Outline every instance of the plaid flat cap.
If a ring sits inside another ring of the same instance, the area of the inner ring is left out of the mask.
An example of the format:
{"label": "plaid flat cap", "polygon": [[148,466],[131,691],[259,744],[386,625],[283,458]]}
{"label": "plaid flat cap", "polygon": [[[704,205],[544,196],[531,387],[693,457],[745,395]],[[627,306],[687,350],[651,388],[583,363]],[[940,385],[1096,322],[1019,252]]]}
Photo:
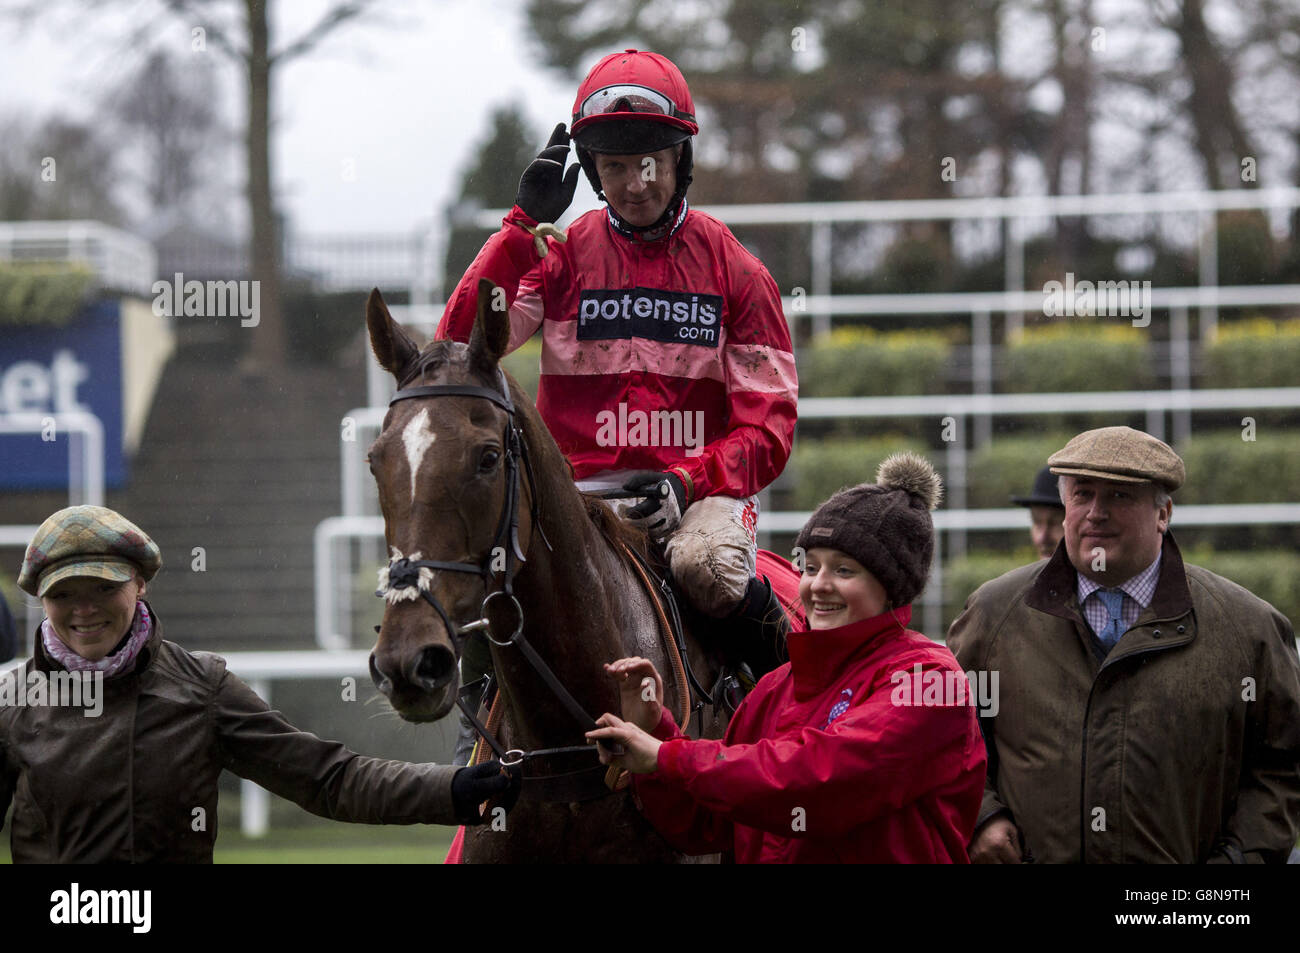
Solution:
{"label": "plaid flat cap", "polygon": [[1085,476],[1126,483],[1154,482],[1172,492],[1183,484],[1185,477],[1184,462],[1170,446],[1148,434],[1122,425],[1087,431],[1076,436],[1063,448],[1049,457],[1048,463],[1052,473]]}
{"label": "plaid flat cap", "polygon": [[73,577],[89,577],[122,582],[130,581],[138,571],[147,582],[155,576],[162,564],[160,550],[151,538],[130,521],[113,510],[93,505],[81,505],[63,509],[50,516],[38,529],[27,549],[17,583],[23,591],[41,598],[56,582]]}

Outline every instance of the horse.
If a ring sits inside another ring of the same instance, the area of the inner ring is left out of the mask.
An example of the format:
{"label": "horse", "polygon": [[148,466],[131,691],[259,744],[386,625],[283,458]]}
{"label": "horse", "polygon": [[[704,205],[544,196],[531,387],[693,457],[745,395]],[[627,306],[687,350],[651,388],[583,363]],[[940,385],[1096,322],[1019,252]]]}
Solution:
{"label": "horse", "polygon": [[[487,631],[502,705],[495,733],[512,758],[547,751],[584,767],[549,776],[551,795],[530,796],[530,787],[548,788],[546,776],[531,785],[528,767],[548,761],[546,754],[525,765],[522,797],[507,817],[495,811],[492,823],[466,828],[463,856],[466,862],[679,862],[686,859],[663,840],[638,812],[628,790],[610,791],[595,752],[583,736],[591,717],[619,709],[618,689],[600,664],[633,654],[649,658],[665,677],[665,706],[680,719],[692,704],[683,668],[713,684],[717,667],[690,631],[684,632],[686,666],[673,666],[664,620],[636,565],[647,552],[647,539],[620,519],[605,500],[578,491],[566,460],[527,395],[499,363],[510,337],[507,311],[492,307],[494,285],[481,281],[475,323],[469,344],[436,340],[421,350],[390,314],[377,288],[370,293],[365,313],[371,345],[378,363],[396,378],[398,389],[367,459],[378,486],[390,563],[379,572],[386,603],[369,667],[376,686],[402,718],[419,723],[440,719],[457,703],[459,656],[467,631]],[[709,705],[710,715],[692,729],[708,737],[722,737],[726,709]]]}

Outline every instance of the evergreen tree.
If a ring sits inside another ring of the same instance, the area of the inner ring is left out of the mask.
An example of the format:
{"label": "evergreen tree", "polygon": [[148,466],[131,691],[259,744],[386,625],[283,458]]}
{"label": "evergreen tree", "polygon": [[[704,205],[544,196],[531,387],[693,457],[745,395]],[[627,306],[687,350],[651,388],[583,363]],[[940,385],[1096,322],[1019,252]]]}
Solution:
{"label": "evergreen tree", "polygon": [[521,173],[546,143],[530,128],[518,106],[499,107],[493,112],[487,138],[476,147],[469,166],[462,176],[458,199],[447,211],[448,243],[444,266],[444,294],[449,295],[491,232],[457,223],[464,215],[481,208],[507,208],[513,205]]}

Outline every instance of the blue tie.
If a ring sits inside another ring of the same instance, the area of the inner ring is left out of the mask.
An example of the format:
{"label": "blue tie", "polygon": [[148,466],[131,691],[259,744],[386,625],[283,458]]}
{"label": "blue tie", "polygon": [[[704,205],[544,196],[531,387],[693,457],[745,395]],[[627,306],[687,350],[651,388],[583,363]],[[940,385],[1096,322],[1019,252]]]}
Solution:
{"label": "blue tie", "polygon": [[1108,650],[1116,644],[1124,632],[1126,628],[1122,618],[1122,607],[1125,594],[1122,589],[1096,589],[1096,594],[1103,602],[1107,610],[1109,618],[1106,626],[1098,635],[1098,639]]}

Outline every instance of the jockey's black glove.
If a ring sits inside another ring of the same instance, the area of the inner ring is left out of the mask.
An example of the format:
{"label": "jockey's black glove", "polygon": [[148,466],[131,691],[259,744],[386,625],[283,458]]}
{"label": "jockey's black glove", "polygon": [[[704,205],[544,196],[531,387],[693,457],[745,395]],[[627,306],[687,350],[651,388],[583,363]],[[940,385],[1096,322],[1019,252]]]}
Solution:
{"label": "jockey's black glove", "polygon": [[525,213],[539,222],[554,223],[570,205],[574,195],[580,167],[578,163],[574,163],[564,172],[564,162],[569,150],[570,137],[563,122],[555,127],[547,145],[529,165],[521,177],[515,202]]}
{"label": "jockey's black glove", "polygon": [[[522,780],[522,771],[504,768],[500,760],[492,760],[479,765],[461,768],[453,777],[451,787],[453,806],[458,822],[468,825],[477,825],[489,820],[492,808],[500,806],[508,813],[513,807],[519,796]],[[494,798],[498,799],[485,815],[479,815],[478,805]]]}
{"label": "jockey's black glove", "polygon": [[647,530],[654,539],[663,539],[676,529],[687,506],[685,486],[680,477],[673,473],[652,471],[641,471],[632,475],[624,484],[623,490],[647,497],[636,505],[622,510],[623,517],[634,524]]}

